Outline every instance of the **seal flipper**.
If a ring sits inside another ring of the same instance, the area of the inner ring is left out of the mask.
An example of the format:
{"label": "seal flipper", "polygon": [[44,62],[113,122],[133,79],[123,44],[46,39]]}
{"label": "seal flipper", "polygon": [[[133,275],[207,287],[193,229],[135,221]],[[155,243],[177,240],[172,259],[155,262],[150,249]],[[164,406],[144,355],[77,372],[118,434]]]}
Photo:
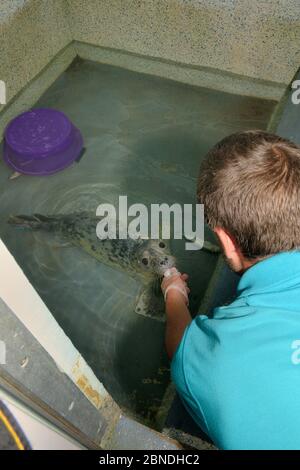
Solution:
{"label": "seal flipper", "polygon": [[158,284],[158,279],[146,286],[142,288],[138,296],[136,304],[134,309],[136,313],[153,319],[161,322],[165,322],[165,305],[163,296],[159,288],[159,292],[157,286]]}
{"label": "seal flipper", "polygon": [[45,216],[41,214],[37,214],[30,215],[13,215],[9,216],[8,221],[9,224],[24,228],[28,228],[34,230],[45,230],[49,231],[53,229],[57,224],[59,220],[59,216]]}

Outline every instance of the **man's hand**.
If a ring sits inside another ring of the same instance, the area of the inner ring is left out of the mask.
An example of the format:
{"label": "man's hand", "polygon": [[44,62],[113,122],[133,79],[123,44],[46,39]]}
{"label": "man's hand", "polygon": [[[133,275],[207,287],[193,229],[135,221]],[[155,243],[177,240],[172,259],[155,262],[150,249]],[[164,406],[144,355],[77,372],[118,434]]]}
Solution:
{"label": "man's hand", "polygon": [[187,306],[189,302],[188,295],[190,291],[188,287],[186,282],[188,279],[188,274],[181,274],[176,268],[172,268],[165,271],[164,278],[161,285],[162,290],[166,301],[170,295],[173,297],[177,295],[183,296],[185,302]]}
{"label": "man's hand", "polygon": [[171,360],[181,340],[186,328],[192,319],[189,311],[187,307],[188,305],[188,295],[190,291],[187,284],[188,275],[179,273],[174,267],[166,272],[161,286],[165,297],[167,322],[166,329],[166,349]]}
{"label": "man's hand", "polygon": [[161,287],[166,301],[170,294],[172,297],[182,295],[187,306],[188,304],[188,295],[190,291],[187,285],[188,275],[186,274],[182,274],[178,272],[176,268],[171,268],[165,272]]}

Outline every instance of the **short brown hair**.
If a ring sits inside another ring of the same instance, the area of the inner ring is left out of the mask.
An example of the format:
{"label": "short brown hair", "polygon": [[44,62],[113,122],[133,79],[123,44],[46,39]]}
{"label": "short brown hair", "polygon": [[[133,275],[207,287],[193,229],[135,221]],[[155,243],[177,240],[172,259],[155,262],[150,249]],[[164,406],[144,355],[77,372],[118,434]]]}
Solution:
{"label": "short brown hair", "polygon": [[235,133],[225,138],[214,147],[210,151],[200,167],[197,192],[198,202],[204,204],[206,222],[212,229],[218,226],[229,232],[234,238],[242,253],[248,258],[255,258],[300,248],[300,148],[295,144],[276,135],[259,130]]}

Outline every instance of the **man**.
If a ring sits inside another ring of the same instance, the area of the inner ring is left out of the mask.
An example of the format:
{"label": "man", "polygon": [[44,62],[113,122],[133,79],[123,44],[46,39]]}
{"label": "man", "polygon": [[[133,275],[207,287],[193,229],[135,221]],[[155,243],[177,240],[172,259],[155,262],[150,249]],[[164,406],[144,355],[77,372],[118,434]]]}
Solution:
{"label": "man", "polygon": [[188,308],[187,275],[171,270],[163,280],[162,287],[166,301],[166,347],[171,360],[171,371],[176,387],[187,409],[203,431],[207,433],[218,447],[224,449],[300,449],[300,250],[300,150],[295,144],[279,137],[262,131],[249,131],[231,135],[220,142],[210,151],[201,167],[198,185],[198,202],[204,204],[206,222],[217,236],[228,264],[236,272],[241,274],[236,299],[229,305],[214,309],[212,319],[202,314],[192,320]]}

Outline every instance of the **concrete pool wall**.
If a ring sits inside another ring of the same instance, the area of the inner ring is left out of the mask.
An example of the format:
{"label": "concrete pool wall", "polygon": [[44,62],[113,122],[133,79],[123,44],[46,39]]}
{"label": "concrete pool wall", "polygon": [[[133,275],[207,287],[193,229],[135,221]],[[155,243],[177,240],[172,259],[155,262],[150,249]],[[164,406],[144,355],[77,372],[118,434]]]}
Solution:
{"label": "concrete pool wall", "polygon": [[[296,0],[266,1],[228,0],[37,0],[2,0],[0,11],[0,78],[7,84],[7,104],[11,101],[24,87],[46,67],[56,54],[72,43],[63,59],[66,63],[71,62],[71,56],[81,52],[85,58],[93,59],[85,48],[87,44],[99,46],[98,56],[100,60],[110,62],[116,61],[131,68],[141,68],[140,56],[151,58],[162,62],[146,64],[144,71],[188,82],[202,81],[203,85],[235,91],[238,84],[238,93],[256,95],[271,99],[279,99],[295,74],[299,64],[300,22],[300,3]],[[133,54],[131,59],[123,59],[123,51]],[[180,71],[174,64],[181,64],[184,68]],[[250,79],[255,80],[253,84],[248,83]]]}
{"label": "concrete pool wall", "polygon": [[208,67],[257,79],[261,79],[286,84],[290,82],[298,66],[300,34],[299,26],[300,14],[300,6],[297,0],[274,1],[270,0],[198,0],[84,0],[68,0],[70,25],[73,39],[90,44],[124,50],[143,55],[194,66]]}
{"label": "concrete pool wall", "polygon": [[7,104],[52,60],[52,58],[72,40],[66,13],[66,5],[64,0],[43,1],[35,0],[2,0],[0,7],[0,79],[6,83],[7,95]]}

